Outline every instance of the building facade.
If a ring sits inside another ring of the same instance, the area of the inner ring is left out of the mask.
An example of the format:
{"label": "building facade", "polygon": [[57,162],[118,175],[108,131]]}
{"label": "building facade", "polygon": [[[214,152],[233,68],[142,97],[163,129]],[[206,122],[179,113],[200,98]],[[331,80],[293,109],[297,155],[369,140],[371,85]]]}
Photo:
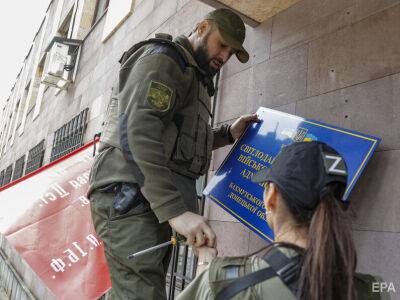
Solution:
{"label": "building facade", "polygon": [[[121,55],[134,44],[159,32],[165,32],[173,35],[188,34],[208,11],[218,7],[231,7],[244,16],[247,32],[245,44],[250,54],[249,62],[241,65],[234,56],[221,71],[218,83],[218,95],[215,101],[214,124],[230,123],[242,114],[255,112],[259,105],[381,137],[382,141],[350,198],[354,219],[352,227],[358,251],[358,271],[382,275],[385,281],[394,283],[397,291],[392,298],[400,300],[400,199],[400,0],[347,0],[325,1],[318,0],[278,1],[280,5],[271,6],[268,1],[158,0],[52,0],[8,98],[0,100],[0,184],[4,185],[23,176],[88,142],[100,131],[112,86],[117,77]],[[250,253],[262,247],[266,243],[214,203],[205,200],[204,213],[217,233],[219,255],[238,255]],[[62,44],[69,55],[62,73],[63,80],[54,83],[49,65],[54,44]],[[213,174],[229,151],[229,146],[215,152],[209,177]],[[47,84],[42,82],[49,73]]]}

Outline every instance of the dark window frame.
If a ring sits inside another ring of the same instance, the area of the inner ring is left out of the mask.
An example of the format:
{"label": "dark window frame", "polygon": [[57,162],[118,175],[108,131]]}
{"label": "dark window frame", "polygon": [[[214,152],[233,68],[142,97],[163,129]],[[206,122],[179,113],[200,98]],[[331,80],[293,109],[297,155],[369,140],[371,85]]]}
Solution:
{"label": "dark window frame", "polygon": [[45,141],[44,139],[41,141],[35,146],[29,150],[27,161],[26,163],[25,174],[26,175],[40,168],[43,164],[44,155],[45,151]]}
{"label": "dark window frame", "polygon": [[12,164],[10,165],[9,165],[6,169],[3,182],[3,186],[10,183],[11,181],[13,169],[13,164]]}
{"label": "dark window frame", "polygon": [[20,178],[24,175],[25,159],[25,154],[19,158],[15,163],[13,175],[12,177],[12,181],[16,180]]}
{"label": "dark window frame", "polygon": [[51,153],[50,162],[51,162],[83,146],[83,137],[86,131],[89,108],[86,108],[68,122],[63,125],[55,131],[54,135],[52,148]]}
{"label": "dark window frame", "polygon": [[3,169],[0,173],[0,187],[3,186],[3,183],[5,175],[5,169]]}
{"label": "dark window frame", "polygon": [[99,10],[101,9],[100,5],[101,0],[97,0],[96,2],[95,11],[94,13],[91,27],[93,27],[102,17],[107,11],[109,6],[109,0],[105,0],[104,6],[102,11]]}

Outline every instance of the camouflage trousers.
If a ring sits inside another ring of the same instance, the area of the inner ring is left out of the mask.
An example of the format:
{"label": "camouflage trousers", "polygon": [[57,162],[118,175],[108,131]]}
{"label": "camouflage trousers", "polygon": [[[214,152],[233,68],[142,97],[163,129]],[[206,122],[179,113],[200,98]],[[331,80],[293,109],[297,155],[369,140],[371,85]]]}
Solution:
{"label": "camouflage trousers", "polygon": [[115,192],[104,192],[94,191],[90,196],[92,217],[95,229],[98,235],[104,241],[105,256],[108,264],[112,285],[111,295],[113,300],[120,299],[166,299],[166,275],[171,255],[172,247],[166,247],[130,260],[126,257],[131,253],[139,251],[164,242],[169,240],[171,236],[171,228],[167,222],[160,224],[151,209],[149,204],[146,200],[133,208],[125,214],[121,215],[116,214],[113,208]]}

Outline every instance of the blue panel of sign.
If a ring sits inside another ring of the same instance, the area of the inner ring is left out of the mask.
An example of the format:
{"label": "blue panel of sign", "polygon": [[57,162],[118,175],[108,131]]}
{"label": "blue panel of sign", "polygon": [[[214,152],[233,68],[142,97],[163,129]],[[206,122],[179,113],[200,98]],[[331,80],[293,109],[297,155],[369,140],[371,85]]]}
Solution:
{"label": "blue panel of sign", "polygon": [[316,140],[324,142],[331,146],[345,159],[348,169],[348,177],[347,188],[342,200],[347,201],[350,193],[370,158],[380,142],[379,138],[292,115],[261,107],[257,112],[261,122],[250,126],[242,137],[238,140],[205,189],[203,193],[263,238],[269,241],[273,241],[273,233],[265,221],[265,211],[263,203],[263,187],[259,184],[251,182],[252,175],[262,168],[269,167],[282,147],[297,141],[309,141]]}

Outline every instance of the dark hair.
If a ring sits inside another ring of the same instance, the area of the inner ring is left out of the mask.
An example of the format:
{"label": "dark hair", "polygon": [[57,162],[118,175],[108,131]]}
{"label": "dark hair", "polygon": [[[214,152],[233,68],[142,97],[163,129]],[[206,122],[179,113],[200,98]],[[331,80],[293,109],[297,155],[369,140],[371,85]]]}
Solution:
{"label": "dark hair", "polygon": [[349,218],[349,214],[345,212],[345,205],[342,199],[345,189],[345,185],[341,183],[335,182],[329,184],[323,188],[320,194],[320,202],[314,210],[301,209],[293,203],[282,193],[281,194],[284,202],[299,226],[308,226],[308,244],[306,249],[300,248],[299,246],[285,242],[275,242],[248,255],[249,256],[264,253],[263,256],[269,252],[273,246],[280,246],[292,249],[296,251],[303,256],[297,296],[298,299],[315,300],[340,300],[344,299],[349,300],[353,298],[353,278],[357,262],[356,253],[350,230],[351,226]]}
{"label": "dark hair", "polygon": [[321,199],[314,211],[310,214],[308,210],[294,209],[292,204],[283,197],[285,203],[297,221],[302,224],[309,226],[308,235],[308,244],[305,250],[303,264],[299,280],[298,299],[317,300],[322,299],[326,300],[339,299],[352,299],[353,291],[353,277],[356,265],[356,253],[351,234],[349,218],[344,210],[344,206],[341,200],[345,189],[344,185],[340,183],[330,183],[321,192]]}

